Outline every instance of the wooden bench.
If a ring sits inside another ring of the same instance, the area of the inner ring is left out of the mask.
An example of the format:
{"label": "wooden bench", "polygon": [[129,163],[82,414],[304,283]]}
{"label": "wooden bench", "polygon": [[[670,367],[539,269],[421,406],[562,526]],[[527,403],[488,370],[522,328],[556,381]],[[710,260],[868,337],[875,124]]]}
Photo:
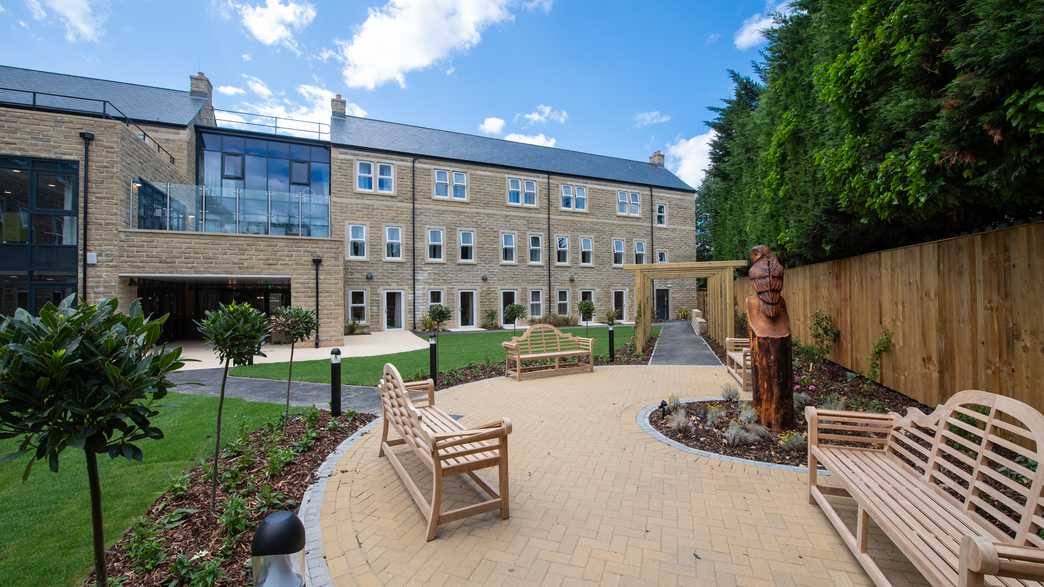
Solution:
{"label": "wooden bench", "polygon": [[[973,390],[958,393],[928,416],[911,408],[906,416],[823,410],[806,407],[810,503],[818,504],[877,586],[891,584],[867,553],[868,523],[872,519],[933,586],[1039,585],[1044,576],[1044,498],[1044,466],[1038,466],[1044,453],[1044,417],[1031,407],[1011,398]],[[857,507],[856,531],[850,532],[825,495],[851,496]],[[817,486],[817,465],[825,466],[841,487]]]}
{"label": "wooden bench", "polygon": [[[593,339],[580,337],[562,332],[553,326],[545,324],[537,324],[529,327],[523,335],[502,343],[506,353],[505,364],[507,374],[521,381],[524,374],[552,374],[579,371],[593,372]],[[522,364],[526,361],[541,361],[538,366],[527,368]],[[562,359],[575,358],[575,362],[562,363]],[[588,358],[586,364],[582,361],[584,357]]]}
{"label": "wooden bench", "polygon": [[[435,386],[432,380],[404,383],[396,367],[387,363],[378,387],[383,408],[383,427],[379,455],[387,457],[428,522],[427,541],[435,539],[438,525],[499,508],[501,519],[509,518],[508,436],[511,431],[510,419],[504,418],[467,430],[448,414],[435,406]],[[442,512],[444,478],[465,473],[491,498],[479,503]],[[432,472],[432,494],[429,502],[408,473],[392,447],[406,444],[419,460]],[[499,477],[499,493],[477,475],[475,470],[498,467]],[[400,438],[389,439],[389,429],[394,429]],[[416,405],[410,395],[419,395],[420,406]]]}
{"label": "wooden bench", "polygon": [[752,392],[752,383],[750,349],[750,338],[725,338],[725,344],[726,358],[725,365],[729,374],[735,378],[742,392]]}

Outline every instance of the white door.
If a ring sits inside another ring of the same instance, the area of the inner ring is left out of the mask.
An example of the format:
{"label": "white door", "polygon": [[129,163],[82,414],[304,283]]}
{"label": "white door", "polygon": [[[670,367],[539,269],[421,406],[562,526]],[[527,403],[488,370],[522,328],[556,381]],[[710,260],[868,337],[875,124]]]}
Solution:
{"label": "white door", "polygon": [[472,327],[476,325],[477,319],[475,313],[476,307],[475,302],[476,292],[473,290],[463,290],[459,292],[459,300],[458,309],[459,323],[461,327]]}
{"label": "white door", "polygon": [[404,293],[401,291],[384,291],[384,326],[386,330],[401,330],[404,326],[405,316]]}
{"label": "white door", "polygon": [[516,292],[513,290],[506,290],[501,292],[501,321],[504,328],[512,327],[513,325],[506,320],[506,310],[509,305],[517,304]]}

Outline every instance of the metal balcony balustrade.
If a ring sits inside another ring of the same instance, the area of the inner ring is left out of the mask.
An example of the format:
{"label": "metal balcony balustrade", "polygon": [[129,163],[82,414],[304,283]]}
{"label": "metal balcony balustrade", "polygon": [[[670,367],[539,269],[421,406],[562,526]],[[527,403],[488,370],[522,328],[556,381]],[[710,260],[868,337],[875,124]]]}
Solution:
{"label": "metal balcony balustrade", "polygon": [[263,114],[221,109],[214,109],[215,120],[218,127],[258,132],[278,135],[327,141],[330,139],[330,127],[328,123],[275,116]]}
{"label": "metal balcony balustrade", "polygon": [[119,120],[129,128],[133,127],[135,135],[145,143],[167,158],[171,164],[175,164],[175,157],[153,137],[131,119],[116,106],[107,100],[0,87],[0,104],[45,111],[85,113],[109,119]]}
{"label": "metal balcony balustrade", "polygon": [[329,195],[312,193],[307,188],[289,192],[261,190],[250,190],[235,186],[213,187],[189,184],[153,183],[139,178],[131,182],[128,213],[128,226],[134,229],[188,232],[309,237],[326,238],[330,235]]}

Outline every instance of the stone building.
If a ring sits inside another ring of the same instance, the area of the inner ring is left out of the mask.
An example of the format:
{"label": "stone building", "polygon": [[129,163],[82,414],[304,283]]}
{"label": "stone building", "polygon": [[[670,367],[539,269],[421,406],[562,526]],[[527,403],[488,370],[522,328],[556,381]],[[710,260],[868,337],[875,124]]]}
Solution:
{"label": "stone building", "polygon": [[[0,314],[22,307],[31,310],[75,292],[91,301],[116,296],[123,305],[138,297],[149,312],[169,313],[168,336],[193,337],[193,321],[222,301],[245,300],[266,312],[287,303],[319,311],[321,344],[338,344],[346,322],[357,321],[371,329],[418,328],[429,305],[439,303],[454,309],[450,328],[478,328],[490,314],[500,324],[507,303],[524,304],[532,318],[576,314],[579,300],[592,299],[598,320],[611,308],[629,322],[644,305],[631,298],[632,278],[624,264],[695,260],[694,191],[664,167],[661,152],[641,162],[350,116],[341,97],[333,99],[330,123],[288,120],[213,109],[211,82],[201,73],[192,76],[186,91],[0,66]],[[695,304],[695,285],[664,281],[647,304],[659,319]]]}

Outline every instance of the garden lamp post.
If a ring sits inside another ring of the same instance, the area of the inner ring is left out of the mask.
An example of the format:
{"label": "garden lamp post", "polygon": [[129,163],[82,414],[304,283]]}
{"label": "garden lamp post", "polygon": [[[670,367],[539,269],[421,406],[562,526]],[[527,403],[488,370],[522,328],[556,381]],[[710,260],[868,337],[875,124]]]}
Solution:
{"label": "garden lamp post", "polygon": [[252,568],[255,587],[304,587],[304,564],[305,530],[302,522],[294,513],[287,511],[277,511],[268,515],[257,528],[252,544]]}

